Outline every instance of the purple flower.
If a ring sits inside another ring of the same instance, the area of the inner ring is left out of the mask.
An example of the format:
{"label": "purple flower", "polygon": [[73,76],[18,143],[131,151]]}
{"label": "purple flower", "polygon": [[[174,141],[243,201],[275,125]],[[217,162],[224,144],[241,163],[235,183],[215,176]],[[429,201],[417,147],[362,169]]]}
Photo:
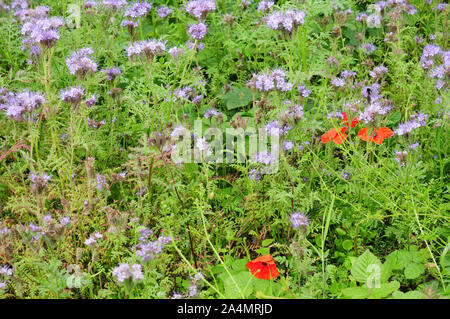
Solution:
{"label": "purple flower", "polygon": [[137,282],[143,279],[142,266],[139,264],[134,264],[130,267],[131,266],[127,263],[123,263],[113,269],[113,275],[117,280],[120,284],[121,283],[128,279]]}
{"label": "purple flower", "polygon": [[262,1],[260,2],[259,3],[257,9],[258,12],[263,12],[265,13],[269,11],[270,9],[274,4],[274,2],[272,1]]}
{"label": "purple flower", "polygon": [[311,90],[307,89],[305,85],[304,84],[300,84],[297,88],[301,96],[302,95],[303,97],[307,97],[311,94]]}
{"label": "purple flower", "polygon": [[285,141],[283,144],[283,149],[284,151],[288,151],[292,149],[294,147],[294,143],[291,141]]}
{"label": "purple flower", "polygon": [[121,9],[127,5],[127,1],[125,0],[103,0],[101,4],[107,8],[117,11],[117,10]]}
{"label": "purple flower", "polygon": [[275,12],[270,15],[266,17],[266,25],[270,28],[274,30],[281,30],[286,32],[291,33],[295,27],[299,26],[304,24],[305,13],[306,12],[292,9],[289,9],[283,12],[279,11]]}
{"label": "purple flower", "polygon": [[157,13],[160,18],[165,18],[172,13],[172,9],[167,6],[161,6],[157,9]]}
{"label": "purple flower", "polygon": [[308,218],[304,213],[300,213],[297,211],[296,213],[292,213],[290,219],[292,223],[292,226],[296,229],[299,227],[305,227],[305,228],[309,226],[310,222]]}
{"label": "purple flower", "polygon": [[345,81],[340,78],[334,78],[331,82],[334,87],[341,87],[345,86]]}
{"label": "purple flower", "polygon": [[144,2],[137,2],[132,5],[131,8],[127,9],[124,15],[125,17],[136,20],[138,18],[146,15],[150,10],[152,6],[150,3]]}
{"label": "purple flower", "polygon": [[104,175],[96,174],[97,185],[97,189],[101,191],[103,188],[103,187],[107,186],[107,180],[105,176]]}
{"label": "purple flower", "polygon": [[371,72],[370,70],[369,75],[373,78],[377,79],[388,73],[389,69],[383,65],[382,65],[375,67]]}
{"label": "purple flower", "polygon": [[192,25],[188,28],[188,32],[195,40],[199,40],[203,39],[207,32],[207,27],[204,23],[200,22],[200,23]]}
{"label": "purple flower", "polygon": [[165,41],[157,41],[153,39],[148,40],[140,41],[130,44],[130,46],[126,48],[129,59],[133,61],[136,56],[139,57],[144,53],[148,60],[152,60],[154,56],[163,55],[165,50]]}
{"label": "purple flower", "polygon": [[97,64],[90,57],[93,53],[93,49],[87,47],[73,53],[70,57],[66,59],[66,64],[69,69],[69,72],[73,75],[78,75],[83,76],[89,72],[95,72],[97,69]]}
{"label": "purple flower", "polygon": [[253,181],[257,181],[261,180],[261,174],[259,170],[255,169],[251,169],[249,172],[249,179]]}
{"label": "purple flower", "polygon": [[26,113],[29,113],[29,116],[35,110],[41,106],[45,103],[45,97],[41,93],[24,90],[25,91],[14,93],[10,92],[6,92],[4,96],[0,98],[0,109],[6,109],[6,115],[11,118],[17,120],[26,120]]}
{"label": "purple flower", "polygon": [[85,101],[85,105],[90,108],[91,107],[97,103],[97,97],[94,93],[89,99]]}
{"label": "purple flower", "polygon": [[216,9],[216,5],[214,1],[210,0],[192,0],[187,3],[185,8],[188,13],[201,20],[205,20],[208,13],[213,11]]}
{"label": "purple flower", "polygon": [[60,92],[60,96],[63,101],[72,105],[72,107],[76,107],[81,101],[85,92],[81,87],[82,86],[79,86],[75,87],[70,87],[69,89],[63,90]]}
{"label": "purple flower", "polygon": [[182,48],[175,47],[171,47],[168,52],[172,57],[173,59],[177,61],[178,60],[180,56],[184,55],[185,52],[184,51]]}
{"label": "purple flower", "polygon": [[375,52],[376,48],[377,47],[372,44],[368,43],[367,43],[362,46],[364,47],[362,47],[367,54],[371,54],[371,53]]}

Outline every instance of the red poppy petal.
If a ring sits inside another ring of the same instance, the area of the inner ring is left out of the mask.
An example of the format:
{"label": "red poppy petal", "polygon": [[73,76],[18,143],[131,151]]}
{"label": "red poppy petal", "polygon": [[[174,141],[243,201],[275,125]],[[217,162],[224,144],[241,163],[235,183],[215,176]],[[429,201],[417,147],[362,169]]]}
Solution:
{"label": "red poppy petal", "polygon": [[365,141],[368,141],[367,132],[367,128],[364,128],[360,129],[357,135],[359,138]]}
{"label": "red poppy petal", "polygon": [[359,122],[358,118],[354,118],[351,123],[351,127],[354,128],[360,121]]}
{"label": "red poppy petal", "polygon": [[347,134],[343,133],[348,129],[345,127],[343,127],[339,133],[333,139],[334,142],[339,145],[340,144],[342,144],[347,138]]}
{"label": "red poppy petal", "polygon": [[348,122],[348,117],[346,112],[342,112],[343,116],[342,123],[347,126],[349,125]]}
{"label": "red poppy petal", "polygon": [[382,138],[383,139],[385,139],[393,135],[393,131],[390,128],[386,127],[382,127],[376,130],[376,136],[378,136]]}
{"label": "red poppy petal", "polygon": [[321,136],[321,140],[323,143],[327,143],[333,139],[337,134],[337,132],[335,128],[334,128],[325,133]]}
{"label": "red poppy petal", "polygon": [[247,263],[247,267],[250,271],[253,276],[259,279],[269,280],[279,277],[279,272],[271,255],[264,255],[253,260]]}

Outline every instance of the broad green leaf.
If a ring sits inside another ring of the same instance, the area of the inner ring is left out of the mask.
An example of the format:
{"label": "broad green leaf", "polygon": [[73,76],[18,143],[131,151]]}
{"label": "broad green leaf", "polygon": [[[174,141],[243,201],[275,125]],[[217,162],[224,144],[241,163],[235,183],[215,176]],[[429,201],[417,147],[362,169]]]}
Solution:
{"label": "broad green leaf", "polygon": [[423,264],[415,263],[409,263],[405,268],[404,273],[406,278],[409,279],[415,279],[419,277],[425,271],[425,267]]}
{"label": "broad green leaf", "polygon": [[355,260],[352,266],[351,273],[354,278],[361,283],[365,283],[368,279],[377,280],[376,277],[381,275],[381,263],[377,257],[372,254],[368,249],[364,253]]}
{"label": "broad green leaf", "polygon": [[275,239],[266,239],[262,241],[262,246],[265,247],[269,246],[274,240]]}
{"label": "broad green leaf", "polygon": [[222,101],[223,100],[228,110],[232,110],[240,107],[248,105],[253,99],[251,91],[246,87],[242,88],[232,87],[231,90],[224,95],[222,97]]}
{"label": "broad green leaf", "polygon": [[345,297],[355,299],[361,299],[366,298],[369,296],[368,292],[368,288],[362,287],[351,287],[349,288],[343,289],[342,292]]}
{"label": "broad green leaf", "polygon": [[395,291],[399,289],[400,285],[400,283],[396,281],[391,282],[382,284],[380,288],[373,288],[370,290],[369,297],[371,299],[379,299],[384,298],[390,295]]}
{"label": "broad green leaf", "polygon": [[346,251],[350,251],[353,247],[353,241],[351,240],[344,240],[342,244],[342,246]]}
{"label": "broad green leaf", "polygon": [[405,293],[404,293],[400,291],[394,291],[392,295],[393,298],[396,299],[424,299],[425,296],[421,293],[417,291],[409,291]]}

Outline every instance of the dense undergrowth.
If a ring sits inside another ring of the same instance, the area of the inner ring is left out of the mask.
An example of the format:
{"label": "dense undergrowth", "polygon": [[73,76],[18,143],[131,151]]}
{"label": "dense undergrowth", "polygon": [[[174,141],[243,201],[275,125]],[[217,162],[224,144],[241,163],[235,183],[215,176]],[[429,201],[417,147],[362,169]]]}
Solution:
{"label": "dense undergrowth", "polygon": [[[449,253],[449,96],[448,5],[429,0],[327,1],[320,0],[261,2],[234,0],[158,1],[136,4],[122,0],[96,1],[22,1],[0,1],[0,297],[5,298],[444,298],[448,297]],[[179,134],[195,131],[188,148],[207,158],[213,141],[201,135],[212,127],[220,130],[262,128],[279,143],[277,156],[261,151],[250,155],[250,146],[235,148],[232,163],[173,160]],[[254,278],[246,265],[251,259],[270,253],[280,273],[273,281]]]}

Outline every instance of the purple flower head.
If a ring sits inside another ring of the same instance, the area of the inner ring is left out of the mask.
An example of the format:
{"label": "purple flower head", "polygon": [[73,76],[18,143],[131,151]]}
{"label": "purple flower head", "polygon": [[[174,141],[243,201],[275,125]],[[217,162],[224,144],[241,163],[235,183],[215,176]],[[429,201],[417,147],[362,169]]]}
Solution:
{"label": "purple flower head", "polygon": [[200,22],[200,23],[192,25],[188,28],[188,33],[196,40],[201,40],[203,39],[207,32],[207,27],[204,23]]}
{"label": "purple flower head", "polygon": [[102,3],[103,6],[107,8],[112,10],[117,11],[123,8],[127,5],[127,1],[125,0],[103,0]]}
{"label": "purple flower head", "polygon": [[120,284],[121,283],[128,279],[134,281],[132,282],[137,282],[143,279],[142,266],[139,264],[134,264],[130,267],[131,266],[127,263],[123,263],[113,269],[113,275],[117,280]]}
{"label": "purple flower head", "polygon": [[91,107],[97,103],[97,95],[93,94],[89,99],[85,101],[85,105],[90,108]]}
{"label": "purple flower head", "polygon": [[259,170],[255,169],[251,169],[249,172],[249,179],[253,181],[257,181],[261,180],[261,174]]}
{"label": "purple flower head", "polygon": [[376,46],[372,44],[368,43],[367,43],[362,46],[362,47],[364,51],[368,54],[372,54],[376,50]]}
{"label": "purple flower head", "polygon": [[304,24],[305,13],[306,12],[292,9],[289,9],[283,12],[279,11],[275,12],[270,15],[266,17],[266,25],[270,28],[274,30],[281,30],[290,33],[298,26]]}
{"label": "purple flower head", "polygon": [[307,97],[311,94],[311,90],[307,89],[305,85],[306,84],[300,84],[297,88],[301,96],[306,97]]}
{"label": "purple flower head", "polygon": [[284,151],[288,151],[292,149],[294,147],[294,143],[291,141],[285,141],[283,144],[283,149]]}
{"label": "purple flower head", "polygon": [[161,6],[157,9],[157,13],[160,18],[165,18],[171,14],[173,10],[167,6]]}
{"label": "purple flower head", "polygon": [[70,104],[74,107],[76,107],[81,101],[84,95],[85,91],[80,87],[82,86],[78,86],[76,87],[70,87],[69,89],[63,90],[60,92],[60,96],[63,101]]}
{"label": "purple flower head", "polygon": [[120,69],[116,67],[113,67],[109,69],[105,69],[101,70],[102,73],[106,73],[107,75],[107,80],[110,81],[114,81],[117,76],[121,74],[121,70]]}
{"label": "purple flower head", "polygon": [[341,87],[345,86],[345,81],[340,78],[334,78],[331,82],[334,87]]}
{"label": "purple flower head", "polygon": [[31,113],[45,103],[45,97],[41,93],[24,90],[25,91],[15,93],[7,92],[4,96],[0,98],[0,109],[6,109],[6,115],[11,118],[17,120],[25,120],[27,112],[31,117]]}
{"label": "purple flower head", "polygon": [[182,48],[175,47],[171,47],[168,52],[172,57],[173,59],[177,61],[181,55],[182,56],[183,56],[185,52],[184,51]]}
{"label": "purple flower head", "polygon": [[103,188],[103,187],[107,186],[107,180],[105,176],[104,175],[96,174],[97,188],[97,189],[101,191]]}
{"label": "purple flower head", "polygon": [[95,72],[97,69],[97,64],[90,57],[93,53],[93,49],[87,47],[73,53],[70,57],[66,59],[66,64],[69,69],[69,71],[72,75],[85,76],[89,72]]}
{"label": "purple flower head", "polygon": [[187,12],[192,15],[196,18],[201,20],[205,20],[208,13],[213,11],[217,8],[216,7],[215,1],[209,0],[190,0],[186,5],[186,12]]}
{"label": "purple flower head", "polygon": [[290,219],[292,223],[292,226],[296,229],[299,227],[303,227],[305,228],[309,226],[310,222],[308,218],[304,213],[300,213],[297,211],[296,213],[292,213]]}
{"label": "purple flower head", "polygon": [[140,17],[147,15],[147,14],[150,10],[152,6],[150,3],[144,2],[136,2],[138,3],[133,3],[131,7],[127,9],[124,15],[126,17],[135,20]]}
{"label": "purple flower head", "polygon": [[133,62],[135,57],[138,57],[144,54],[148,60],[152,60],[154,56],[163,55],[166,49],[165,45],[165,41],[157,41],[153,39],[148,40],[140,41],[132,43],[129,47],[126,48],[129,59]]}
{"label": "purple flower head", "polygon": [[261,12],[265,13],[269,11],[270,9],[274,4],[274,2],[272,1],[262,1],[260,2],[259,3],[257,9],[258,12]]}
{"label": "purple flower head", "polygon": [[370,70],[369,74],[372,78],[377,79],[381,78],[383,76],[388,73],[389,69],[383,65],[380,65],[376,67],[371,71]]}

